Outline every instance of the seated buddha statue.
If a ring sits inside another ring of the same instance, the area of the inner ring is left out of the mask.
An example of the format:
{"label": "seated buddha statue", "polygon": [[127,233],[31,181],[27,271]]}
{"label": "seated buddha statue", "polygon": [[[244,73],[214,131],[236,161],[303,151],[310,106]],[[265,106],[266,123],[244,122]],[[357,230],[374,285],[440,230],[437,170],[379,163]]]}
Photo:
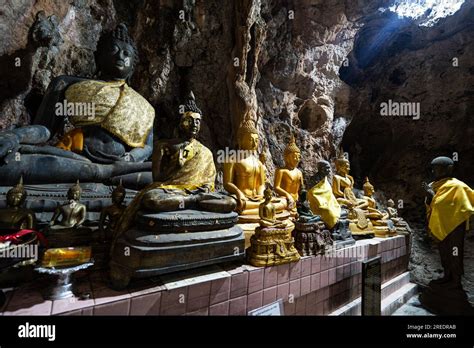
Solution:
{"label": "seated buddha statue", "polygon": [[363,186],[364,195],[362,198],[365,202],[365,204],[359,205],[359,208],[365,210],[365,214],[371,221],[375,231],[375,235],[380,237],[385,236],[394,235],[396,230],[393,223],[390,219],[388,213],[377,209],[377,203],[373,197],[374,191],[374,187],[366,176],[365,182]]}
{"label": "seated buddha statue", "polygon": [[392,199],[388,199],[387,204],[387,212],[390,219],[394,224],[398,234],[402,234],[402,235],[411,233],[411,229],[408,224],[403,218],[398,216],[398,211],[395,207],[395,203]]}
{"label": "seated buddha statue", "polygon": [[291,234],[294,226],[289,220],[283,221],[277,220],[275,207],[272,201],[273,191],[268,184],[264,192],[264,200],[259,207],[259,216],[260,218],[259,225],[255,230],[255,234],[250,237],[250,247],[246,250],[248,262],[254,266],[266,266],[277,265],[291,262],[298,261],[300,257],[294,245],[294,239]]}
{"label": "seated buddha statue", "polygon": [[[69,76],[59,76],[52,80],[31,126],[22,127],[0,133],[0,175],[3,184],[10,185],[22,174],[26,184],[74,183],[78,178],[83,182],[106,182],[123,176],[124,186],[138,187],[151,182],[151,162],[145,162],[152,154],[152,129],[154,118],[154,109],[142,96],[128,86],[127,82],[131,76],[138,60],[137,49],[124,24],[120,24],[113,32],[105,33],[99,40],[95,57],[98,71],[96,80]],[[55,139],[59,139],[55,146],[49,146]]]}
{"label": "seated buddha statue", "polygon": [[289,143],[285,149],[284,154],[285,167],[276,169],[274,181],[275,192],[281,196],[286,198],[288,208],[294,213],[296,213],[296,206],[295,202],[298,200],[298,196],[300,189],[303,185],[303,176],[301,171],[297,167],[301,158],[301,153],[296,144],[295,137],[292,136]]}
{"label": "seated buddha statue", "polygon": [[354,236],[363,237],[374,237],[374,229],[371,221],[367,217],[367,200],[357,198],[353,190],[354,186],[354,178],[349,174],[350,168],[350,161],[343,156],[343,152],[341,150],[341,155],[335,160],[336,172],[333,178],[332,186],[332,190],[339,204],[348,210],[348,217],[351,221],[350,226],[351,231]]}
{"label": "seated buddha statue", "polygon": [[[251,118],[246,118],[239,127],[237,134],[238,160],[224,163],[223,178],[224,189],[232,195],[237,200],[237,210],[241,216],[250,215],[257,216],[258,221],[259,206],[264,200],[263,194],[265,189],[266,175],[265,167],[257,155],[259,137],[254,122]],[[283,211],[287,205],[283,199],[274,197],[273,199],[276,211],[279,212]]]}
{"label": "seated buddha statue", "polygon": [[277,220],[275,216],[276,216],[276,212],[274,204],[272,203],[273,193],[272,188],[267,187],[264,192],[264,202],[261,203],[259,207],[259,213],[260,219],[259,223],[261,227],[280,228],[284,228],[288,226],[287,222]]}
{"label": "seated buddha statue", "polygon": [[121,182],[118,186],[113,189],[111,196],[112,201],[112,205],[104,208],[101,212],[99,223],[99,228],[103,233],[103,237],[106,241],[111,239],[117,226],[118,221],[123,213],[126,207],[123,203],[126,195],[126,191]]}
{"label": "seated buddha statue", "polygon": [[0,234],[3,234],[3,232],[23,230],[27,229],[30,230],[34,229],[36,221],[34,212],[22,207],[27,197],[27,193],[23,185],[22,176],[17,184],[17,185],[12,188],[8,191],[6,196],[7,208],[0,210]]}
{"label": "seated buddha statue", "polygon": [[85,205],[80,202],[82,191],[78,180],[75,185],[70,188],[67,195],[68,201],[61,205],[59,205],[52,217],[49,228],[53,230],[68,229],[79,227],[83,224],[86,219],[86,214],[87,210]]}
{"label": "seated buddha statue", "polygon": [[319,215],[329,230],[331,230],[332,236],[335,241],[340,244],[352,244],[355,242],[351,235],[351,233],[348,229],[347,210],[342,208],[337,200],[327,179],[331,172],[330,164],[326,161],[322,160],[317,163],[317,172],[314,178],[316,184],[308,191],[308,197],[311,210],[314,214]]}
{"label": "seated buddha statue", "polygon": [[303,189],[299,192],[299,198],[297,204],[298,221],[301,222],[306,223],[310,223],[317,222],[321,221],[321,216],[314,214],[311,209],[309,202],[307,199],[307,191]]}
{"label": "seated buddha statue", "polygon": [[183,105],[185,110],[180,116],[176,137],[171,139],[163,139],[155,140],[152,161],[152,170],[154,182],[139,192],[124,212],[120,220],[116,236],[128,229],[140,209],[155,212],[167,212],[188,209],[192,209],[220,213],[232,212],[236,206],[235,200],[229,196],[218,192],[214,192],[216,173],[212,152],[196,139],[199,133],[201,125],[202,113],[196,104],[194,95],[191,91]]}

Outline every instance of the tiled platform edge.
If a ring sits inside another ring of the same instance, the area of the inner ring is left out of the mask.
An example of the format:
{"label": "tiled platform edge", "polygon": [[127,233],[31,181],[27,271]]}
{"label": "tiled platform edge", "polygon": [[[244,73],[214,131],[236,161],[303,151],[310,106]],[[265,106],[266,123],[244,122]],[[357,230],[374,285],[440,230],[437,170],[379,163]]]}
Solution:
{"label": "tiled platform edge", "polygon": [[[264,268],[258,268],[246,265],[229,264],[160,277],[153,284],[149,281],[139,281],[135,287],[127,291],[117,292],[106,287],[106,274],[98,273],[79,277],[78,289],[83,292],[88,292],[92,295],[90,299],[80,300],[75,298],[57,301],[46,301],[42,299],[38,284],[24,287],[6,292],[8,300],[1,310],[1,315],[246,315],[250,311],[280,299],[284,301],[284,315],[327,315],[357,299],[361,293],[361,261],[380,255],[382,260],[382,282],[386,282],[406,272],[408,267],[409,237],[398,236],[385,239],[377,238],[359,241],[355,245],[324,255],[305,257],[296,263]],[[397,291],[396,286],[391,286],[389,293]]]}

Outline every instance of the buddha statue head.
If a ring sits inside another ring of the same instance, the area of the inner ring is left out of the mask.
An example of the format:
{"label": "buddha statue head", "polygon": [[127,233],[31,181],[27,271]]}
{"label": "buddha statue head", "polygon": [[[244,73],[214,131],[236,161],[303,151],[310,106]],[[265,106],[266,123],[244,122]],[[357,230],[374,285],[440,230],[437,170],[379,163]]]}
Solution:
{"label": "buddha statue head", "polygon": [[99,40],[97,46],[97,50],[95,56],[96,60],[96,64],[98,68],[100,77],[105,80],[126,80],[130,78],[138,61],[138,52],[134,42],[130,36],[126,25],[121,22],[113,31],[103,34]]}
{"label": "buddha statue head", "polygon": [[289,143],[285,149],[284,154],[284,156],[285,164],[288,169],[292,169],[296,168],[299,163],[301,159],[301,152],[296,143],[295,137],[296,136],[292,135]]}
{"label": "buddha statue head", "polygon": [[338,157],[335,162],[336,171],[338,175],[344,176],[348,174],[349,174],[350,168],[350,163],[348,159],[344,156],[344,153],[342,149],[341,150]]}
{"label": "buddha statue head", "polygon": [[374,192],[374,187],[370,182],[368,178],[367,176],[363,185],[364,196],[372,197],[372,196]]}
{"label": "buddha statue head", "polygon": [[299,192],[299,201],[302,202],[306,202],[307,198],[307,193],[306,189],[301,189]]}
{"label": "buddha statue head", "polygon": [[453,173],[454,163],[454,162],[451,158],[443,156],[441,156],[432,160],[431,165],[431,172],[434,180],[437,181],[446,178],[451,177]]}
{"label": "buddha statue head", "polygon": [[331,174],[331,167],[328,161],[322,160],[317,163],[317,165],[318,175],[322,177],[326,177]]}
{"label": "buddha statue head", "polygon": [[258,149],[258,131],[255,126],[255,123],[252,118],[248,117],[241,123],[237,133],[237,138],[238,148],[242,150],[255,151]]}
{"label": "buddha statue head", "polygon": [[79,183],[79,180],[77,180],[76,184],[69,188],[67,195],[68,200],[73,201],[79,201],[81,197],[82,193],[82,189]]}
{"label": "buddha statue head", "polygon": [[188,139],[196,138],[200,130],[202,114],[202,111],[198,108],[196,104],[194,95],[192,91],[189,94],[185,103],[183,106],[183,112],[182,112],[178,128],[179,128],[179,133],[184,137]]}
{"label": "buddha statue head", "polygon": [[393,200],[392,199],[388,199],[387,204],[388,207],[390,208],[394,208],[395,204]]}
{"label": "buddha statue head", "polygon": [[270,202],[272,199],[273,195],[273,191],[270,185],[268,183],[264,191],[264,196],[265,202]]}
{"label": "buddha statue head", "polygon": [[14,208],[19,207],[25,202],[27,195],[27,193],[23,185],[23,177],[20,177],[20,179],[16,186],[15,186],[8,191],[6,196],[7,202],[8,207],[10,207]]}
{"label": "buddha statue head", "polygon": [[111,195],[112,201],[115,205],[121,205],[125,198],[126,192],[126,191],[122,184],[122,180],[121,180],[118,186],[113,190]]}

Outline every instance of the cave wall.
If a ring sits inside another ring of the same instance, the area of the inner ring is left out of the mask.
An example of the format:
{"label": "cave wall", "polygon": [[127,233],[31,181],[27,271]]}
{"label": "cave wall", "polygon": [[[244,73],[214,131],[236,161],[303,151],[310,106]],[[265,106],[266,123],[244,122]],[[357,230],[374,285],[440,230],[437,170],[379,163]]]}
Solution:
{"label": "cave wall", "polygon": [[[99,36],[120,22],[126,22],[138,46],[140,60],[130,85],[151,102],[158,112],[157,136],[168,137],[177,119],[177,108],[184,93],[191,88],[204,115],[200,140],[214,151],[234,146],[237,126],[245,116],[256,118],[261,137],[261,151],[265,153],[270,181],[275,167],[283,164],[282,152],[292,130],[302,151],[302,168],[307,186],[311,186],[317,160],[334,158],[341,142],[348,153],[358,185],[367,174],[377,189],[405,202],[401,214],[412,220],[416,229],[412,267],[418,280],[425,281],[439,268],[435,249],[424,239],[424,225],[417,225],[423,218],[420,183],[425,178],[427,165],[432,156],[458,153],[457,176],[473,186],[472,140],[474,131],[471,125],[473,105],[473,4],[468,2],[454,15],[441,20],[433,27],[421,27],[411,21],[399,19],[387,12],[381,13],[376,9],[391,4],[391,0],[182,0],[70,0],[6,0],[0,11],[0,73],[0,130],[30,124],[51,78],[63,74],[91,77],[95,74],[94,52]],[[379,104],[387,100],[422,102],[420,120],[380,117]],[[34,41],[30,30],[39,11],[55,16],[56,36],[46,43]],[[468,241],[468,253],[472,256],[472,243]],[[453,58],[457,58],[458,65],[453,67]]]}

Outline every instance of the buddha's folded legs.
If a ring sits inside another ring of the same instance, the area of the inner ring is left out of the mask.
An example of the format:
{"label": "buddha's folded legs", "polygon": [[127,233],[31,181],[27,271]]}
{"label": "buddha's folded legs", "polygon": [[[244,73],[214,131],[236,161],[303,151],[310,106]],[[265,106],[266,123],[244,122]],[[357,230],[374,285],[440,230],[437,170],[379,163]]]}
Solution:
{"label": "buddha's folded legs", "polygon": [[151,190],[144,194],[142,201],[142,207],[155,212],[166,211],[173,211],[185,209],[193,209],[223,213],[234,211],[236,204],[235,200],[228,196],[217,193],[210,193],[194,194],[187,195],[178,191],[174,191],[169,193],[162,189],[159,188]]}

